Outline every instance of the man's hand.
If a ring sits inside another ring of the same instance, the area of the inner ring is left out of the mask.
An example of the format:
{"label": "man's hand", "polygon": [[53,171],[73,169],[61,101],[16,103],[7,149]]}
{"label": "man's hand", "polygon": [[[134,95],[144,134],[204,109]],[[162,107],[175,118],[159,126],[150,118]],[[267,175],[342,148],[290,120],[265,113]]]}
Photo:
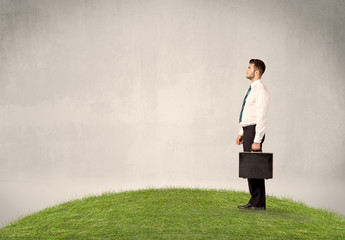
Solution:
{"label": "man's hand", "polygon": [[239,145],[243,143],[243,136],[239,135],[238,135],[236,139],[236,144]]}
{"label": "man's hand", "polygon": [[260,143],[253,143],[252,146],[252,151],[260,151],[261,149]]}

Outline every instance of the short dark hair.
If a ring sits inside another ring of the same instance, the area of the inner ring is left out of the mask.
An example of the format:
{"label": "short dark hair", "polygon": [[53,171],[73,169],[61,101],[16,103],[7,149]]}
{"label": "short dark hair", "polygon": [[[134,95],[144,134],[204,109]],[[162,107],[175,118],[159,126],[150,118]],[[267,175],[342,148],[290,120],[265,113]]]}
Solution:
{"label": "short dark hair", "polygon": [[263,61],[258,59],[252,59],[248,62],[251,64],[254,64],[254,68],[255,70],[259,70],[260,73],[262,76],[265,71],[266,67]]}

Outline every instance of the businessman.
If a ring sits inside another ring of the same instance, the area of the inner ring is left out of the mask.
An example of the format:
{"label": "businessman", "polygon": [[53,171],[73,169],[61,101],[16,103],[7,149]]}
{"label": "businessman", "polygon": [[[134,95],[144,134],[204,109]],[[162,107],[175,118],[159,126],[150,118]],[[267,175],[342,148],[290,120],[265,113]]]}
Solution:
{"label": "businessman", "polygon": [[[243,144],[243,148],[244,152],[258,151],[262,151],[262,146],[265,136],[267,117],[267,113],[269,102],[269,93],[262,82],[261,78],[266,69],[264,62],[258,59],[250,59],[248,67],[246,71],[246,78],[251,81],[249,88],[245,94],[240,114],[239,121],[241,128],[236,140],[237,145]],[[251,197],[248,204],[237,207],[243,209],[264,210],[266,209],[265,186],[264,179],[248,179],[249,190]]]}

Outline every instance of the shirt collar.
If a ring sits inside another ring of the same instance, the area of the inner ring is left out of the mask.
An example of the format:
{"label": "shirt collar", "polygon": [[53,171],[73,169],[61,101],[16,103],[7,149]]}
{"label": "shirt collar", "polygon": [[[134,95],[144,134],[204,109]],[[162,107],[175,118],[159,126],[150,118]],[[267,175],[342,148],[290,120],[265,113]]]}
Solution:
{"label": "shirt collar", "polygon": [[251,84],[251,88],[254,88],[257,84],[261,83],[261,79],[260,79],[258,80],[257,80],[252,83]]}

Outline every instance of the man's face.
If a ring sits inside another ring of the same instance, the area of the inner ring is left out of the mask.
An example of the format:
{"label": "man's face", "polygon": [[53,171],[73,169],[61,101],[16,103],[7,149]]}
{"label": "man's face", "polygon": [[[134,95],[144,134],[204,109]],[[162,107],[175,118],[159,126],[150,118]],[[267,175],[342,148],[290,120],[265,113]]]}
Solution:
{"label": "man's face", "polygon": [[246,71],[246,77],[247,79],[251,80],[255,77],[255,73],[254,64],[252,63],[251,65],[250,63]]}

